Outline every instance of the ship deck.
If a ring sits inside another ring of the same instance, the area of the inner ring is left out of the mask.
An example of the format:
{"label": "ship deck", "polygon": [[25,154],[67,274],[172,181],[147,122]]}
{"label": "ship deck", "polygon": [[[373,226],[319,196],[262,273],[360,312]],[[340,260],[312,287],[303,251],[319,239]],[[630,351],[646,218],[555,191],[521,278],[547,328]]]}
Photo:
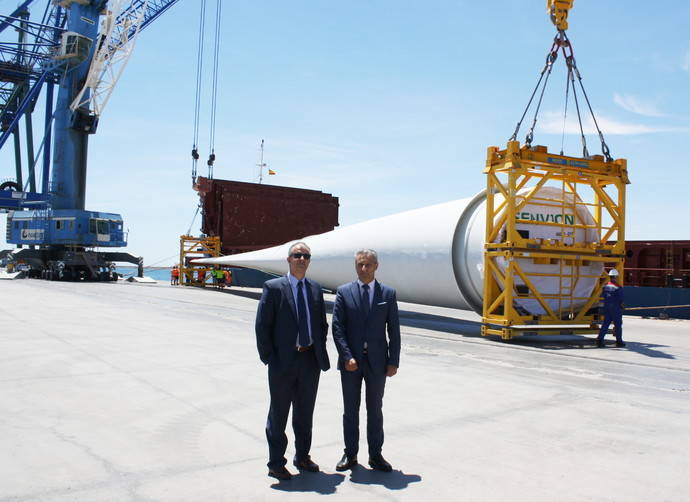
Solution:
{"label": "ship deck", "polygon": [[[268,401],[266,370],[257,357],[253,329],[259,289],[233,289],[225,292],[146,284],[71,283],[19,280],[0,282],[0,309],[3,321],[0,344],[0,501],[147,501],[305,500],[338,493],[362,500],[424,500],[503,501],[686,500],[690,489],[690,455],[690,321],[624,318],[625,349],[599,349],[586,337],[529,338],[508,343],[480,337],[476,313],[401,303],[403,347],[399,374],[387,382],[384,410],[386,439],[383,453],[394,466],[392,474],[374,472],[366,466],[366,434],[362,431],[360,466],[342,474],[333,469],[342,452],[340,380],[335,369],[322,374],[315,415],[312,457],[323,468],[321,473],[304,473],[282,483],[266,476],[267,449],[264,430]],[[335,348],[329,339],[330,360],[335,364]],[[291,430],[288,458],[294,453]]]}

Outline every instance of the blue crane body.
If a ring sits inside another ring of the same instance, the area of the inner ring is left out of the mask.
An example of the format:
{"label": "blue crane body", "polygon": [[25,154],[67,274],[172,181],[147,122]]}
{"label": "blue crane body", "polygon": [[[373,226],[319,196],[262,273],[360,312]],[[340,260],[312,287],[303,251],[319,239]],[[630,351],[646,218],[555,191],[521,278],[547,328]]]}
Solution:
{"label": "blue crane body", "polygon": [[[0,16],[0,150],[13,143],[15,151],[15,178],[0,181],[0,210],[8,212],[6,241],[19,247],[28,246],[14,254],[30,264],[36,275],[54,279],[100,279],[114,277],[107,273],[115,260],[142,264],[142,259],[122,252],[99,252],[92,248],[120,248],[128,244],[120,214],[91,211],[85,208],[89,135],[96,133],[101,110],[95,98],[94,75],[98,75],[99,65],[111,64],[119,50],[135,40],[139,32],[179,0],[129,0],[116,14],[109,10],[114,2],[106,0],[71,0],[45,1],[25,0],[9,15]],[[34,151],[32,114],[43,90],[45,95],[42,153]],[[30,21],[29,7],[40,7],[42,3],[44,7],[41,22]],[[20,136],[22,119],[26,126],[26,151],[22,156]],[[37,166],[42,161],[42,187],[37,191]],[[16,44],[7,40],[10,26],[18,33]],[[28,157],[27,178],[23,174],[22,157]],[[107,31],[109,26],[117,26],[112,32]]]}

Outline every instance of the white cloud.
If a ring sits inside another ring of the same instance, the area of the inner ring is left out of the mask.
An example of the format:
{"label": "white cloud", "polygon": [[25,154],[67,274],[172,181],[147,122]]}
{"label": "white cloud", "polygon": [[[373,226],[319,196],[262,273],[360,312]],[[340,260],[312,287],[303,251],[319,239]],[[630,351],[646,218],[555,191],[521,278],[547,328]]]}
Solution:
{"label": "white cloud", "polygon": [[[661,125],[648,125],[644,124],[623,122],[600,115],[597,115],[597,121],[602,132],[605,136],[610,135],[631,135],[655,133],[670,132],[690,132],[690,128],[684,127],[676,127]],[[542,118],[538,123],[540,131],[553,134],[561,134],[563,131],[563,118],[562,113],[556,112],[545,112]],[[580,134],[579,124],[576,117],[569,116],[565,124],[565,134]],[[585,134],[597,134],[596,129],[593,121],[590,116],[583,120],[583,129]]]}
{"label": "white cloud", "polygon": [[622,95],[615,93],[613,98],[615,103],[627,111],[644,116],[655,117],[663,117],[665,114],[659,110],[655,104],[632,95]]}

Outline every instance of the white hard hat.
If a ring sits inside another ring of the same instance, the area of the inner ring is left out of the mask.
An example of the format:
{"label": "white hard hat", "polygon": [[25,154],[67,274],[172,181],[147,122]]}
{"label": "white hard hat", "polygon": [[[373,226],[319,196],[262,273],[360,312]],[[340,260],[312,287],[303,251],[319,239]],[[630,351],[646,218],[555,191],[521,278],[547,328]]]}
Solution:
{"label": "white hard hat", "polygon": [[619,275],[618,271],[615,269],[611,269],[608,274],[611,277],[618,277]]}

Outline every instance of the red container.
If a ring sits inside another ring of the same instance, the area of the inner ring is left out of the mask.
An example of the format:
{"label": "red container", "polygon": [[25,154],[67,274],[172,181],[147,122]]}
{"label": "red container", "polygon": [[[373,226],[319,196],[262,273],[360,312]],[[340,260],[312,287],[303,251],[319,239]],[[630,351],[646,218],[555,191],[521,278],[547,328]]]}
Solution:
{"label": "red container", "polygon": [[690,288],[690,241],[626,241],[625,280],[624,285],[629,286],[662,287],[675,287]]}
{"label": "red container", "polygon": [[203,211],[202,232],[210,236],[221,236],[221,252],[226,255],[261,249],[332,230],[338,225],[338,198],[320,191],[214,179],[199,177],[195,189],[199,192]]}

